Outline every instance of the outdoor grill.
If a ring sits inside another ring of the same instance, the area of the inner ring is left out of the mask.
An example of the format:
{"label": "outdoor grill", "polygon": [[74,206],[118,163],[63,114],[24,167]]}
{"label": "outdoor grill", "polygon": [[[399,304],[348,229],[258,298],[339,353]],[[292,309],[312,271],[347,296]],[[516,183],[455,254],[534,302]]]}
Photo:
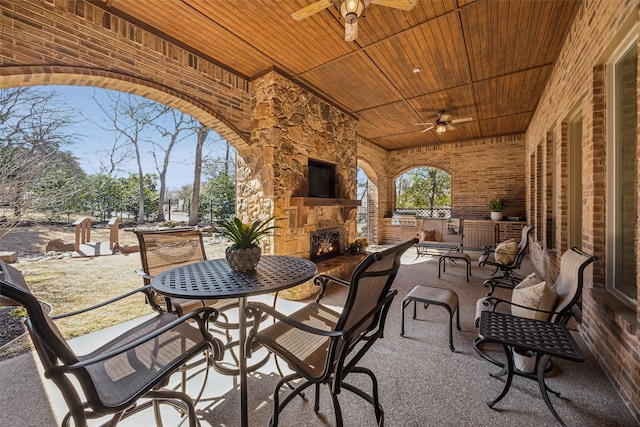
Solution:
{"label": "outdoor grill", "polygon": [[414,213],[394,213],[391,220],[391,225],[396,226],[417,226],[417,221],[416,217]]}

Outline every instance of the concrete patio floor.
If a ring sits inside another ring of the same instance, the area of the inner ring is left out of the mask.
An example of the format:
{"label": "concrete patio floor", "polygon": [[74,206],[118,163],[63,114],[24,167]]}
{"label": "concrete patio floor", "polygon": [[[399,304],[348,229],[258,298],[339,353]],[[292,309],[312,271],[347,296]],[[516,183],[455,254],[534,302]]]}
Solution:
{"label": "concrete patio floor", "polygon": [[[475,301],[486,293],[481,281],[492,271],[476,266],[479,253],[469,252],[473,261],[471,283],[466,283],[464,265],[449,266],[438,280],[438,259],[433,257],[417,257],[412,249],[403,256],[403,263],[394,286],[399,291],[388,317],[384,338],[373,347],[363,361],[378,377],[386,426],[472,426],[507,425],[529,426],[556,425],[555,420],[543,402],[537,383],[517,376],[508,395],[491,410],[485,402],[498,396],[504,382],[487,374],[498,370],[476,354],[471,344],[478,333],[473,324]],[[568,426],[636,426],[638,421],[625,405],[577,333],[573,332],[574,337],[587,357],[585,364],[556,360],[554,370],[548,377],[549,386],[563,394],[561,398],[550,396],[554,406]],[[36,354],[30,353],[0,362],[0,426],[58,426],[66,411],[66,406],[57,388],[44,377]],[[413,320],[406,313],[404,338],[400,337],[400,308],[403,297],[417,284],[426,284],[455,290],[459,297],[462,331],[454,331],[455,352],[450,351],[448,345],[448,317],[443,308],[434,306],[418,312],[418,320]],[[203,398],[196,406],[202,426],[239,426],[238,380],[233,377],[223,376],[212,371]],[[249,376],[249,418],[251,426],[266,426],[272,409],[272,389],[279,376],[272,358],[266,365]],[[326,392],[323,388],[320,415],[313,413],[312,390],[305,400],[296,398],[282,414],[281,425],[310,426],[327,426],[335,424]],[[340,396],[345,424],[350,427],[375,425],[372,407],[345,391]],[[81,353],[128,326],[124,324],[71,340],[72,346]],[[148,410],[120,423],[124,426],[154,426],[152,411]],[[327,297],[328,304],[339,305],[344,294],[337,287]],[[277,308],[286,312],[294,311],[302,302],[280,301]],[[202,378],[201,372],[189,381],[189,393],[195,395]],[[167,426],[179,421],[174,411],[169,409],[165,411]],[[526,260],[521,273],[531,272],[530,264]],[[499,289],[495,292],[508,297],[509,291]]]}

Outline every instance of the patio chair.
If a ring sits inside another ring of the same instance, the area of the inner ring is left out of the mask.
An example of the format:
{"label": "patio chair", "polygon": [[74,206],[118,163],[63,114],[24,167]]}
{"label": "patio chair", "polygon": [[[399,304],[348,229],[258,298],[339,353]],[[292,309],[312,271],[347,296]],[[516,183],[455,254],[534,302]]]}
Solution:
{"label": "patio chair", "polygon": [[[50,317],[28,287],[21,273],[16,269],[0,261],[0,295],[16,302],[27,310],[28,316],[25,323],[43,367],[45,376],[53,381],[60,390],[69,409],[62,422],[63,426],[86,426],[88,419],[112,416],[106,425],[114,426],[122,419],[153,406],[157,425],[162,425],[159,404],[168,404],[188,416],[190,426],[199,425],[195,412],[193,400],[184,392],[165,388],[171,375],[199,356],[204,355],[206,360],[222,358],[223,344],[209,334],[206,323],[217,315],[215,309],[202,307],[182,317],[159,311],[143,322],[129,329],[87,354],[79,355],[71,348],[55,324],[54,320],[87,312],[110,304],[140,292],[145,289],[138,289],[97,305],[60,316]],[[75,377],[79,385],[78,389],[71,377]]]}
{"label": "patio chair", "polygon": [[[510,309],[513,315],[536,318],[560,324],[566,325],[574,314],[572,310],[581,297],[584,278],[584,271],[587,266],[594,262],[597,258],[574,247],[565,252],[561,257],[559,274],[555,282],[549,287],[555,297],[552,308],[548,310],[536,307],[537,303],[529,298],[523,298],[527,303],[527,305],[518,304],[512,300],[510,301],[491,296],[478,300],[476,310],[476,327],[478,326],[481,310],[488,310],[494,311],[502,309]],[[480,356],[494,364],[504,368],[504,363],[488,355],[481,347],[485,341],[478,336],[473,343],[474,348]]]}
{"label": "patio chair", "polygon": [[[294,372],[281,378],[275,387],[273,412],[270,425],[278,425],[279,414],[293,398],[312,385],[316,388],[314,411],[318,413],[320,385],[327,384],[330,393],[337,426],[343,426],[341,409],[337,398],[343,388],[356,394],[373,405],[378,425],[383,425],[383,410],[378,399],[377,379],[371,370],[357,365],[378,338],[382,338],[386,316],[397,291],[390,289],[399,268],[401,255],[418,241],[414,239],[383,251],[370,254],[355,268],[349,282],[327,275],[318,275],[313,282],[321,288],[316,300],[290,315],[285,315],[262,303],[249,302],[245,311],[247,315],[257,319],[263,312],[274,317],[275,323],[261,330],[255,325],[249,332],[246,344],[247,352],[256,342],[286,361]],[[320,304],[330,282],[349,288],[343,309],[339,312]],[[346,382],[346,377],[352,373],[361,373],[369,376],[372,382],[372,394],[368,393]],[[287,393],[281,403],[279,394],[282,386],[296,379],[306,380]]]}
{"label": "patio chair", "polygon": [[512,288],[523,279],[515,271],[520,269],[522,261],[528,248],[529,236],[534,227],[530,225],[526,225],[522,229],[520,241],[517,246],[517,251],[509,257],[506,261],[502,259],[500,251],[500,245],[493,247],[489,246],[484,248],[479,260],[479,266],[482,267],[486,265],[495,267],[491,277],[490,277],[483,282],[484,286],[490,289],[486,296],[491,296],[497,287]]}
{"label": "patio chair", "polygon": [[[133,230],[139,241],[142,269],[137,272],[143,278],[145,285],[150,285],[152,278],[167,270],[185,265],[207,260],[202,234],[199,230],[192,228],[175,228],[159,230]],[[235,346],[239,345],[238,340],[233,340],[230,331],[239,329],[239,322],[230,322],[228,314],[231,310],[235,310],[239,307],[237,299],[211,299],[207,300],[167,297],[157,294],[149,286],[146,290],[147,300],[154,309],[163,309],[181,316],[191,311],[206,306],[215,308],[219,314],[218,318],[210,325],[218,328],[212,332],[222,332],[226,338],[226,346],[233,361],[233,368],[229,368],[226,363],[216,361],[213,365],[218,372],[227,375],[237,375],[238,358],[234,350]]]}
{"label": "patio chair", "polygon": [[[150,285],[152,278],[162,272],[179,266],[207,260],[201,232],[193,228],[175,228],[162,230],[133,230],[139,242],[142,268],[136,272],[143,278],[145,285]],[[161,309],[181,315],[203,306],[216,306],[219,311],[234,303],[227,300],[202,300],[178,298],[169,298],[154,293],[152,288],[146,290],[148,303],[155,309]]]}

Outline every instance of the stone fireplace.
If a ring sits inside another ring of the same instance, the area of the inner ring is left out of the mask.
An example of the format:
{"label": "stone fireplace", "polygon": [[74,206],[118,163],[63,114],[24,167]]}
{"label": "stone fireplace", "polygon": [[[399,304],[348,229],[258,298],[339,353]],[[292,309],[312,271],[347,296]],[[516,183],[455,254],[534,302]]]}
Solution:
{"label": "stone fireplace", "polygon": [[311,233],[310,238],[310,255],[309,259],[313,261],[319,261],[340,255],[340,229],[329,229],[327,230],[319,230]]}

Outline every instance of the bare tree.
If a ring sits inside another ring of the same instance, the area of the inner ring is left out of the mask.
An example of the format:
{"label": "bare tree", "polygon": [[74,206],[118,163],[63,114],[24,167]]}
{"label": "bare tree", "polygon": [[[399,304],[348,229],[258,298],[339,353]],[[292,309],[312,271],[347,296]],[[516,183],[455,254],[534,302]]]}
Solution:
{"label": "bare tree", "polygon": [[202,164],[202,149],[210,130],[209,128],[201,124],[198,133],[194,164],[194,173],[193,188],[191,209],[190,211],[188,225],[193,226],[198,224],[199,205],[201,180]]}
{"label": "bare tree", "polygon": [[[99,106],[110,125],[104,129],[113,130],[123,142],[118,147],[131,147],[136,159],[139,189],[138,223],[144,223],[145,219],[144,206],[144,172],[142,162],[141,144],[143,140],[144,131],[158,118],[161,113],[158,109],[156,102],[128,94],[124,94],[117,92],[108,92],[107,96],[111,105],[104,105],[99,102]],[[116,150],[112,148],[112,153]]]}
{"label": "bare tree", "polygon": [[[95,154],[100,167],[101,172],[113,177],[118,172],[123,171],[119,168],[130,159],[134,155],[134,151],[129,139],[124,137],[121,133],[114,132],[114,138],[109,148],[98,150]],[[102,121],[96,120],[96,118],[87,116],[81,112],[84,119],[92,123],[98,127],[106,131],[113,132],[112,119],[112,113],[113,107],[119,103],[119,99],[108,92],[107,96],[110,101],[106,109],[102,100],[96,96],[96,91],[94,90],[91,96],[97,107],[104,113],[99,117],[103,117]]]}
{"label": "bare tree", "polygon": [[[163,205],[166,197],[166,177],[172,151],[177,143],[186,138],[192,136],[195,132],[195,120],[189,116],[177,110],[166,107],[161,107],[159,117],[164,117],[169,119],[155,121],[154,125],[158,133],[164,138],[168,138],[168,143],[164,145],[157,141],[153,140],[150,141],[154,148],[151,153],[152,154],[159,177],[160,184],[158,206],[156,221],[161,222],[165,220]],[[160,160],[159,153],[162,153]]]}
{"label": "bare tree", "polygon": [[45,174],[57,168],[62,168],[70,175],[79,176],[83,173],[75,158],[62,148],[75,142],[76,136],[66,128],[73,123],[74,112],[63,105],[60,97],[53,91],[29,87],[17,88],[0,90],[0,206],[4,206],[3,219],[0,224],[0,238],[19,222],[31,209],[45,209],[60,204],[62,200],[68,199],[73,193],[71,186],[65,186],[45,192],[39,192],[38,188]]}

